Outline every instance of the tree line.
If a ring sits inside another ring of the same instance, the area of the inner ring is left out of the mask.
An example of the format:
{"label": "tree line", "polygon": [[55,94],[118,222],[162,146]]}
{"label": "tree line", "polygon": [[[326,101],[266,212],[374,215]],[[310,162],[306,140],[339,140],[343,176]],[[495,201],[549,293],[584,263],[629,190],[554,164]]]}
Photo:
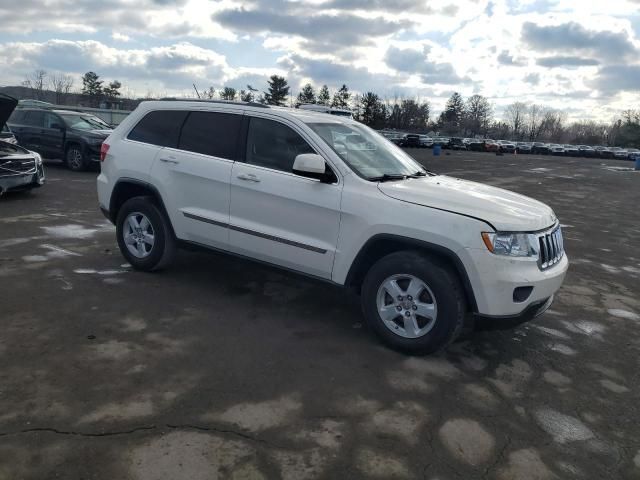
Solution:
{"label": "tree line", "polygon": [[[286,78],[278,75],[273,75],[268,79],[266,90],[262,91],[249,85],[241,89],[225,86],[217,90],[213,86],[200,91],[193,85],[197,98],[261,103],[271,105],[295,107],[304,104],[317,104],[350,110],[356,120],[377,129],[392,129],[405,132],[434,133],[446,136],[479,137],[520,141],[564,143],[629,147],[640,147],[640,110],[627,110],[612,122],[608,123],[585,120],[568,123],[566,112],[535,103],[515,102],[507,106],[500,118],[496,118],[495,108],[488,98],[478,94],[465,98],[455,91],[448,100],[442,112],[436,117],[432,117],[432,107],[428,100],[398,96],[383,98],[374,92],[352,93],[346,84],[332,92],[326,84],[317,89],[308,83],[294,96]],[[23,85],[31,90],[34,97],[41,100],[49,87],[55,92],[56,103],[60,103],[70,92],[74,83],[72,76],[60,74],[49,75],[43,70],[36,70],[26,77]],[[116,80],[106,83],[92,70],[82,76],[82,94],[92,106],[98,106],[103,100],[114,101],[121,97],[122,84]],[[145,99],[152,99],[154,95],[148,94]]]}
{"label": "tree line", "polygon": [[[59,73],[49,74],[46,70],[38,69],[26,75],[25,79],[22,83],[22,86],[27,88],[32,92],[32,96],[36,99],[42,101],[47,97],[47,92],[51,90],[55,93],[55,103],[60,104],[64,103],[65,99],[71,94],[74,83],[73,77],[69,75]],[[118,99],[121,95],[120,91],[122,84],[118,80],[114,80],[106,84],[95,72],[89,71],[82,76],[82,85],[81,94],[86,96],[89,100],[91,106],[98,107],[101,101],[106,100],[113,101]]]}
{"label": "tree line", "polygon": [[[252,101],[274,105],[295,107],[301,104],[317,104],[350,109],[356,120],[377,129],[393,129],[407,132],[434,133],[447,136],[478,137],[519,141],[583,144],[595,145],[606,144],[624,147],[640,147],[640,111],[629,110],[622,113],[621,117],[609,123],[586,120],[568,123],[566,112],[536,103],[514,102],[505,108],[501,118],[496,118],[495,107],[487,97],[477,94],[465,98],[455,91],[448,100],[442,112],[436,117],[431,116],[432,111],[430,101],[402,97],[384,98],[373,92],[368,92],[352,94],[345,83],[332,94],[327,85],[323,85],[317,92],[311,84],[305,84],[296,96],[291,95],[290,87],[284,77],[272,75],[267,83],[267,90],[256,96],[257,90],[248,86],[248,90],[240,90],[239,100]],[[236,90],[225,86],[220,92],[220,98],[231,101],[238,99]]]}

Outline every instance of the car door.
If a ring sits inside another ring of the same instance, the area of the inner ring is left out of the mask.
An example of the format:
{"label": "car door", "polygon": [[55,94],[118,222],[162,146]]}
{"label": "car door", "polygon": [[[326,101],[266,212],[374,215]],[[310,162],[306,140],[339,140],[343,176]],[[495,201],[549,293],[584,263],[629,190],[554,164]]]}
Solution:
{"label": "car door", "polygon": [[256,115],[249,118],[243,160],[234,164],[231,179],[230,228],[230,249],[240,254],[323,278],[330,278],[335,252],[340,221],[341,180],[336,179],[335,183],[326,183],[294,174],[292,170],[295,157],[302,153],[321,153],[311,146],[313,140],[299,128],[267,116]]}
{"label": "car door", "polygon": [[154,180],[165,186],[163,196],[165,203],[171,206],[174,230],[182,239],[217,248],[226,249],[228,245],[229,204],[231,171],[238,149],[238,144],[242,122],[242,113],[228,113],[220,111],[192,111],[187,113],[176,147],[166,146],[161,150],[153,166],[151,176]]}
{"label": "car door", "polygon": [[42,155],[52,158],[63,158],[64,154],[64,143],[65,125],[61,117],[51,112],[44,112],[44,125],[40,132],[40,147]]}
{"label": "car door", "polygon": [[18,126],[17,131],[20,144],[26,148],[42,154],[41,141],[41,132],[44,127],[44,111],[38,110],[26,110],[23,116],[22,125]]}

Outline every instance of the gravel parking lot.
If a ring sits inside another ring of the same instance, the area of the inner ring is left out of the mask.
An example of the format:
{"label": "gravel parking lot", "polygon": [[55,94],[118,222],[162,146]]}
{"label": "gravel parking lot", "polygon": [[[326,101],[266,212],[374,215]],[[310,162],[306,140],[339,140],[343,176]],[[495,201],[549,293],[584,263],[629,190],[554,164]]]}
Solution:
{"label": "gravel parking lot", "polygon": [[408,150],[431,170],[515,190],[551,204],[562,223],[571,267],[564,286],[549,313],[513,331],[468,334],[440,357],[408,357],[383,348],[362,325],[358,303],[340,289],[275,269],[215,254],[182,251],[171,270],[153,275],[130,271],[115,244],[114,229],[97,210],[94,173],[72,173],[55,164],[47,164],[48,184],[29,194],[8,195],[0,199],[0,479],[239,479],[386,478],[465,479],[640,478],[640,216],[639,212],[640,173],[629,171],[632,162],[607,160],[452,152],[435,158],[430,150]]}

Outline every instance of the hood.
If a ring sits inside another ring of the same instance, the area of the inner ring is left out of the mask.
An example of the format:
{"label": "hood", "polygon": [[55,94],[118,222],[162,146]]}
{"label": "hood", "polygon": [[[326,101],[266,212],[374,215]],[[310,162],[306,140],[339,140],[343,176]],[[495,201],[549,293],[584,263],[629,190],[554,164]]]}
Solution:
{"label": "hood", "polygon": [[14,98],[4,94],[0,94],[0,129],[8,122],[9,118],[18,104],[18,100]]}
{"label": "hood", "polygon": [[552,226],[557,220],[551,208],[544,204],[531,198],[502,189],[474,182],[438,175],[437,176],[408,179],[403,181],[379,183],[378,189],[387,196],[407,202],[457,213],[486,221],[500,231],[536,231]]}
{"label": "hood", "polygon": [[17,155],[21,157],[25,155],[33,155],[30,151],[18,145],[10,143],[0,140],[0,161],[1,161],[11,156]]}

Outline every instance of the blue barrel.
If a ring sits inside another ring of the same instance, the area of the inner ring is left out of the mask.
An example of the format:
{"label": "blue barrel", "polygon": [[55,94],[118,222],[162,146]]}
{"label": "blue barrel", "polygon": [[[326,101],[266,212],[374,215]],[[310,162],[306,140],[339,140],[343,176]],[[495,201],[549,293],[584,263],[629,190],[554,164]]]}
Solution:
{"label": "blue barrel", "polygon": [[435,156],[439,156],[441,153],[441,149],[442,149],[441,145],[437,144],[436,143],[433,147],[433,155]]}
{"label": "blue barrel", "polygon": [[637,155],[635,158],[635,170],[640,170],[640,155]]}

